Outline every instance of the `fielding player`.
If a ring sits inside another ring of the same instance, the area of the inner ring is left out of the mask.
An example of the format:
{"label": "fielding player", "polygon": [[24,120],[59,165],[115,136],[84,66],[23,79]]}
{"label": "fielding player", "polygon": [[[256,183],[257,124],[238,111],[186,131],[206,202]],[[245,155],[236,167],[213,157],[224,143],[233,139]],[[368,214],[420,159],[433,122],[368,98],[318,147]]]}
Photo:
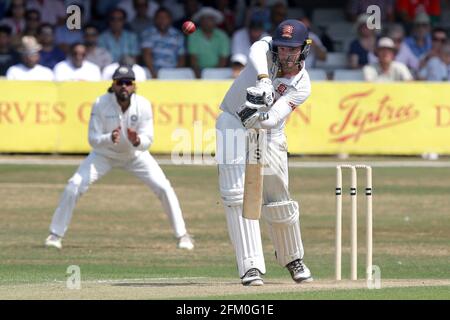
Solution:
{"label": "fielding player", "polygon": [[291,199],[288,189],[288,171],[286,138],[284,132],[285,121],[291,112],[309,97],[311,88],[309,76],[304,67],[304,61],[309,51],[311,41],[308,37],[308,31],[304,24],[296,20],[286,20],[277,27],[274,37],[265,37],[253,44],[250,51],[248,64],[229,89],[220,106],[222,111],[216,123],[217,137],[217,148],[216,155],[219,166],[219,187],[225,209],[229,233],[236,255],[239,275],[243,285],[263,285],[262,275],[266,272],[261,240],[259,221],[247,219],[242,217],[246,148],[246,139],[239,139],[238,131],[249,129],[266,129],[267,134],[265,156],[265,170],[269,169],[272,174],[264,175],[262,218],[267,222],[278,263],[288,269],[294,281],[299,282],[312,281],[311,273],[302,260],[304,255],[299,222],[299,207],[297,202]]}
{"label": "fielding player", "polygon": [[132,173],[145,183],[159,198],[165,211],[168,216],[175,235],[178,239],[178,248],[191,250],[194,246],[192,239],[186,230],[184,221],[177,197],[170,183],[155,160],[147,150],[153,141],[153,117],[150,101],[135,93],[135,74],[129,66],[120,66],[114,73],[112,86],[108,93],[99,97],[93,106],[89,124],[89,142],[93,149],[88,156],[81,164],[76,172],[70,179],[61,197],[50,226],[50,234],[46,240],[45,245],[62,249],[61,241],[68,228],[76,203],[79,197],[86,192],[90,185],[99,179],[114,167],[120,167]]}

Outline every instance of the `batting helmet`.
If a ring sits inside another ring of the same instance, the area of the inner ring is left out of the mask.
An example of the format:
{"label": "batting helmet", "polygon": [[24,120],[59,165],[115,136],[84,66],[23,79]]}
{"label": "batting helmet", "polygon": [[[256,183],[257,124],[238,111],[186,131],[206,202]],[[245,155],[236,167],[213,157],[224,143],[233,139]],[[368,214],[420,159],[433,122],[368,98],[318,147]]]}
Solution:
{"label": "batting helmet", "polygon": [[277,59],[278,54],[277,49],[279,46],[288,47],[302,47],[302,50],[299,59],[298,63],[303,60],[305,60],[309,52],[312,40],[308,38],[308,28],[301,22],[297,20],[292,19],[288,19],[279,24],[275,31],[275,33],[272,38],[272,50],[274,55],[274,59]]}

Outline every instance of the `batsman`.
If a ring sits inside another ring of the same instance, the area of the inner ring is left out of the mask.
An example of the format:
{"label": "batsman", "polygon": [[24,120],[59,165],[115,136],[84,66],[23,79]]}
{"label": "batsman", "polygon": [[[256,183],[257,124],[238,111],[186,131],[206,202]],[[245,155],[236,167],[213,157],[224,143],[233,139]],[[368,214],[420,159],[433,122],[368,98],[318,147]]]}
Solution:
{"label": "batsman", "polygon": [[223,99],[220,107],[223,112],[219,116],[216,123],[216,159],[218,163],[220,191],[225,210],[230,239],[234,247],[240,280],[244,286],[259,286],[264,284],[262,276],[266,273],[261,237],[259,220],[243,218],[244,187],[245,179],[256,178],[245,176],[250,143],[248,133],[255,130],[261,133],[258,138],[264,140],[262,153],[264,160],[261,218],[267,222],[270,236],[274,246],[276,259],[281,266],[287,268],[296,283],[312,281],[311,272],[303,262],[304,252],[301,236],[299,218],[299,204],[290,197],[288,186],[287,144],[284,132],[285,122],[293,110],[304,102],[310,96],[311,88],[309,76],[305,68],[305,60],[309,52],[311,41],[308,37],[308,31],[304,24],[296,20],[285,20],[277,28],[273,37],[265,37],[253,44],[249,54],[249,63],[233,83]]}

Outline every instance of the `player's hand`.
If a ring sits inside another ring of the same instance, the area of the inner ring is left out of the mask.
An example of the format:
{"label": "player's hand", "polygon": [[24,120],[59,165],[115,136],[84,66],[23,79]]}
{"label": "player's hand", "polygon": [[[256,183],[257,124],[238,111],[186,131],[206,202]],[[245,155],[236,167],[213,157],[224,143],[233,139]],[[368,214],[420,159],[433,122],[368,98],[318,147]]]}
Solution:
{"label": "player's hand", "polygon": [[245,103],[242,107],[237,113],[238,117],[239,116],[244,127],[249,128],[256,128],[258,123],[259,118],[262,113],[258,110],[266,106],[264,99],[266,93],[260,88],[255,87],[251,87],[247,89],[247,98]]}
{"label": "player's hand", "polygon": [[140,144],[140,139],[136,131],[132,129],[128,128],[127,129],[127,135],[129,140],[132,144],[132,145],[136,147],[137,146]]}
{"label": "player's hand", "polygon": [[269,107],[273,106],[275,96],[274,92],[274,88],[272,82],[269,78],[261,78],[263,79],[257,81],[256,83],[256,87],[260,89],[265,93],[264,98],[264,103]]}
{"label": "player's hand", "polygon": [[121,128],[120,126],[118,127],[112,131],[111,137],[112,141],[114,144],[118,144],[120,141],[120,134]]}

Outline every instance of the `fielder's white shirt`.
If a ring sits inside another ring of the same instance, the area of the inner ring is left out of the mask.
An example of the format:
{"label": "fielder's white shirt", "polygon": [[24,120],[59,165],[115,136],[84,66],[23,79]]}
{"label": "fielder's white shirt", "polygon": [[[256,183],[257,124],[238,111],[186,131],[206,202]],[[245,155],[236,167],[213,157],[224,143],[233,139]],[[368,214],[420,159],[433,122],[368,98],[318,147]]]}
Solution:
{"label": "fielder's white shirt", "polygon": [[275,102],[273,106],[269,108],[264,108],[260,110],[269,112],[269,119],[261,122],[262,129],[272,129],[273,132],[280,131],[284,128],[285,122],[290,113],[299,105],[303,103],[309,96],[311,92],[311,85],[309,76],[304,66],[298,74],[290,78],[278,77],[278,69],[277,65],[273,63],[272,54],[272,37],[265,37],[251,45],[249,56],[249,62],[238,77],[235,80],[225,96],[221,104],[220,109],[235,115],[236,113],[246,101],[246,89],[255,85],[258,74],[268,74],[272,81],[275,91]]}
{"label": "fielder's white shirt", "polygon": [[[123,113],[114,93],[108,93],[99,97],[94,104],[92,110],[89,125],[89,143],[92,147],[94,152],[113,159],[123,160],[130,159],[137,156],[142,152],[147,151],[153,141],[154,128],[153,127],[153,118],[151,104],[147,99],[136,94],[132,94],[130,106],[127,111]],[[138,132],[141,143],[136,147],[132,145],[127,136],[127,128],[130,128]],[[120,126],[121,128],[120,142],[116,144],[112,143],[111,135],[112,131]]]}
{"label": "fielder's white shirt", "polygon": [[69,59],[58,63],[54,66],[55,81],[101,81],[101,73],[100,68],[96,65],[86,60],[82,64],[81,68],[76,68]]}
{"label": "fielder's white shirt", "polygon": [[38,64],[31,69],[22,64],[18,64],[10,67],[7,71],[6,76],[8,80],[19,80],[40,81],[54,81],[54,76],[52,70],[48,68]]}

